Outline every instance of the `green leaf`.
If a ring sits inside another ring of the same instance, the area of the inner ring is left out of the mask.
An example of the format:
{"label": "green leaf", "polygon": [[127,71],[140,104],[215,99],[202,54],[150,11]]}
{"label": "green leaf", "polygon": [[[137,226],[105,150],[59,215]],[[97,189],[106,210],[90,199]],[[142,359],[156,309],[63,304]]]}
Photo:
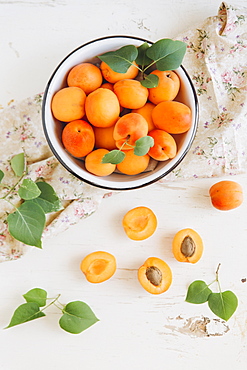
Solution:
{"label": "green leaf", "polygon": [[143,137],[142,137],[135,142],[134,154],[138,156],[142,156],[148,153],[149,149],[154,145],[154,139],[150,136],[145,136]]}
{"label": "green leaf", "polygon": [[59,199],[55,191],[52,186],[45,182],[41,181],[40,181],[36,183],[36,184],[40,191],[40,195],[36,198],[32,200],[32,201],[40,206],[46,214],[51,212],[55,212],[59,211],[63,208]]}
{"label": "green leaf", "polygon": [[28,245],[35,246],[39,248],[43,247],[42,246],[41,239],[42,234],[45,224],[46,219],[45,214],[41,207],[31,201],[26,201],[13,213],[8,215],[7,219],[9,231],[12,236],[16,239]]}
{"label": "green leaf", "polygon": [[98,321],[99,321],[91,309],[86,303],[79,301],[69,302],[64,308],[63,311],[63,316],[59,319],[59,324],[62,329],[73,334],[78,334],[85,330],[91,326]]}
{"label": "green leaf", "polygon": [[124,159],[125,157],[125,153],[119,150],[113,150],[111,151],[105,155],[104,156],[102,159],[102,163],[106,163],[117,164],[121,163]]}
{"label": "green leaf", "polygon": [[235,294],[231,291],[226,291],[222,293],[211,293],[209,296],[208,301],[208,305],[212,312],[223,320],[228,321],[233,314],[237,308],[238,304],[238,300]]}
{"label": "green leaf", "polygon": [[114,71],[118,73],[126,73],[129,68],[137,57],[138,53],[137,48],[133,45],[126,45],[115,51],[108,52],[98,56],[99,59],[103,61]]}
{"label": "green leaf", "polygon": [[0,183],[4,177],[4,173],[1,169],[0,172]]}
{"label": "green leaf", "polygon": [[150,64],[152,61],[148,56],[147,58],[146,52],[149,47],[150,47],[148,43],[145,42],[137,48],[138,52],[138,55],[135,61],[136,61],[137,64],[141,66],[142,70],[143,69],[145,65],[146,66]]}
{"label": "green leaf", "polygon": [[41,192],[35,182],[34,182],[30,179],[24,179],[18,191],[19,196],[23,199],[26,200],[28,200],[36,198],[41,194]]}
{"label": "green leaf", "polygon": [[8,328],[27,322],[41,317],[46,316],[43,312],[41,312],[39,307],[37,303],[33,302],[29,302],[21,305],[16,309],[7,328]]}
{"label": "green leaf", "polygon": [[36,288],[29,290],[27,293],[23,295],[24,299],[28,302],[34,302],[40,307],[42,307],[46,305],[47,296],[47,292],[44,290],[39,288]]}
{"label": "green leaf", "polygon": [[186,51],[186,45],[184,42],[177,40],[165,39],[161,39],[153,44],[146,52],[148,57],[153,60],[156,64],[156,68],[163,71],[168,70],[174,70],[178,68],[181,64]]}
{"label": "green leaf", "polygon": [[147,88],[154,88],[158,86],[159,81],[159,77],[157,75],[153,74],[148,74],[150,75],[145,75],[145,78],[144,79],[140,81],[141,85]]}
{"label": "green leaf", "polygon": [[20,153],[12,157],[10,163],[13,170],[16,176],[21,177],[23,174],[25,170],[26,163],[24,153]]}
{"label": "green leaf", "polygon": [[212,292],[211,289],[208,288],[208,286],[205,282],[200,280],[197,280],[190,284],[188,289],[186,298],[185,300],[190,303],[199,304],[207,302],[209,296]]}

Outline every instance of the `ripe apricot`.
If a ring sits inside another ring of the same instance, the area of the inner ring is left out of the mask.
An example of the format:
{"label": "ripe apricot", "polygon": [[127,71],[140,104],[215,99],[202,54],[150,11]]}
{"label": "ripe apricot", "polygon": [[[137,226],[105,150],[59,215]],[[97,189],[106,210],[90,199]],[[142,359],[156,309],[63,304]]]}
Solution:
{"label": "ripe apricot", "polygon": [[121,163],[117,164],[117,169],[122,173],[128,175],[135,175],[141,173],[146,170],[149,164],[150,158],[151,157],[147,154],[143,156],[138,156],[134,154],[134,149],[126,151],[122,151],[125,153],[125,157],[123,161]]}
{"label": "ripe apricot", "polygon": [[114,125],[109,127],[104,128],[100,127],[93,127],[94,132],[95,136],[95,147],[98,148],[103,148],[108,150],[112,150],[117,148],[116,145],[116,143],[113,137]]}
{"label": "ripe apricot", "polygon": [[114,91],[117,96],[121,106],[125,108],[133,109],[137,109],[140,108],[146,104],[148,96],[148,90],[146,87],[142,86],[140,82],[136,80],[130,79],[125,79],[119,81],[114,84]]}
{"label": "ripe apricot", "polygon": [[156,216],[153,211],[149,208],[144,206],[139,206],[132,209],[127,212],[124,216],[122,222],[123,227],[125,232],[130,239],[138,241],[147,239],[154,233],[157,227],[157,220]]}
{"label": "ripe apricot", "polygon": [[156,105],[161,102],[164,101],[173,100],[177,95],[179,91],[180,87],[180,80],[178,76],[175,72],[171,71],[163,71],[155,70],[150,73],[156,75],[159,79],[158,86],[154,88],[150,88],[149,91],[149,95],[148,99],[153,103]]}
{"label": "ripe apricot", "polygon": [[152,117],[154,124],[158,129],[162,129],[172,134],[178,134],[183,133],[189,130],[191,126],[192,120],[191,112],[190,108],[186,105],[180,102],[174,101],[164,101],[156,105],[152,112]]}
{"label": "ripe apricot", "polygon": [[85,166],[87,171],[97,176],[107,176],[114,172],[116,167],[117,166],[110,163],[102,163],[102,159],[109,151],[105,149],[97,149],[95,150],[94,150],[86,156],[85,161]]}
{"label": "ripe apricot", "polygon": [[98,127],[109,127],[115,124],[119,117],[120,111],[120,107],[119,102],[114,92],[108,89],[103,88],[99,88],[90,93],[86,98],[85,105],[85,109],[87,118],[92,125]]}
{"label": "ripe apricot", "polygon": [[87,95],[101,86],[103,79],[101,71],[97,66],[91,63],[85,63],[87,62],[76,65],[72,68],[69,73],[67,77],[67,82],[68,86],[73,86],[80,87],[86,94]]}
{"label": "ripe apricot", "polygon": [[[142,137],[147,135],[148,131],[148,126],[147,122],[143,117],[143,116],[137,113],[127,113],[118,119],[115,125],[113,133],[113,137],[116,142],[116,146],[124,150],[131,150],[136,141]],[[124,144],[126,142],[130,145]]]}
{"label": "ripe apricot", "polygon": [[67,151],[72,155],[79,158],[85,156],[93,150],[95,142],[94,132],[90,124],[83,120],[75,120],[67,123],[62,132],[62,142]]}
{"label": "ripe apricot", "polygon": [[111,254],[107,252],[103,251],[97,251],[91,253],[84,258],[81,262],[80,267],[81,270],[84,274],[87,280],[92,283],[99,283],[103,282],[107,280],[113,276],[116,270],[116,261],[115,257]]}
{"label": "ripe apricot", "polygon": [[168,264],[159,258],[155,257],[149,257],[144,263],[138,270],[138,279],[143,288],[148,292],[152,294],[159,294],[163,293],[168,290],[171,285],[172,281],[172,272]]}
{"label": "ripe apricot", "polygon": [[101,62],[100,67],[102,74],[105,80],[109,82],[114,84],[120,80],[125,79],[134,79],[137,75],[139,71],[137,67],[138,67],[135,61],[128,69],[126,73],[119,73],[112,70],[105,62]]}
{"label": "ripe apricot", "polygon": [[142,115],[146,120],[148,124],[148,132],[154,129],[155,127],[152,118],[152,110],[153,110],[155,106],[156,105],[150,102],[147,102],[143,107],[136,109],[132,109],[131,113],[138,113]]}
{"label": "ripe apricot", "polygon": [[176,233],[173,239],[172,246],[172,251],[176,259],[180,262],[185,262],[194,263],[198,262],[201,257],[203,253],[204,248],[202,239],[198,233],[195,230],[188,228],[180,230]]}
{"label": "ripe apricot", "polygon": [[80,119],[84,116],[85,112],[85,105],[86,95],[84,91],[78,87],[65,87],[55,93],[52,99],[51,105],[51,109],[53,114],[55,118],[59,120],[59,121],[68,122],[75,120]]}
{"label": "ripe apricot", "polygon": [[227,180],[223,180],[223,181],[218,182],[211,186],[209,193],[211,198],[211,202],[214,207],[220,210],[230,210],[238,207],[242,204],[243,200],[243,192],[242,188],[240,184],[234,181]]}
{"label": "ripe apricot", "polygon": [[105,88],[110,90],[113,91],[113,87],[114,85],[112,83],[106,82],[102,84],[101,87],[101,88]]}
{"label": "ripe apricot", "polygon": [[163,130],[155,129],[149,132],[149,136],[153,137],[154,141],[154,146],[150,148],[150,149],[148,153],[151,157],[159,161],[163,161],[174,158],[177,152],[177,146],[176,142],[172,136],[172,135]]}

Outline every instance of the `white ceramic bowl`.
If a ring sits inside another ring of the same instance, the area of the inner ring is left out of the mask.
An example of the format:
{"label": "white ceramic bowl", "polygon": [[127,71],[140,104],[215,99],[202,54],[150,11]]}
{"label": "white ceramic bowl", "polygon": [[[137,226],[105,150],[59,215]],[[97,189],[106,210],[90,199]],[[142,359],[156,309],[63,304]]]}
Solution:
{"label": "white ceramic bowl", "polygon": [[83,161],[72,157],[64,148],[61,139],[61,134],[63,125],[59,124],[52,114],[51,109],[51,101],[54,93],[66,85],[66,78],[71,68],[80,63],[88,61],[95,61],[95,57],[108,51],[115,50],[125,45],[131,44],[138,46],[145,42],[152,44],[152,42],[137,37],[123,36],[107,36],[89,42],[77,48],[64,58],[54,71],[48,82],[44,93],[42,111],[43,128],[48,143],[55,156],[64,167],[76,177],[94,186],[110,190],[127,190],[140,188],[153,183],[170,173],[183,159],[189,150],[195,136],[198,122],[198,103],[196,94],[191,80],[183,66],[179,67],[176,71],[180,79],[181,83],[180,91],[175,100],[180,101],[189,106],[192,112],[192,124],[190,130],[183,134],[175,135],[178,149],[177,154],[173,159],[163,162],[159,162],[155,169],[152,171],[130,176],[118,173],[114,173],[105,177],[98,177],[88,172],[85,168]]}

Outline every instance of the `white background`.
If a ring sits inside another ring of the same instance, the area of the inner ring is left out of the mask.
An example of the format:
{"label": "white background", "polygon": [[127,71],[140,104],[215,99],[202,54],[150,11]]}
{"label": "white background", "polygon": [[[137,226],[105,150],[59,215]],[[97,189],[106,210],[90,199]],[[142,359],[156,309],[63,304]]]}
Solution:
{"label": "white background", "polygon": [[[247,244],[246,201],[237,209],[227,212],[219,212],[211,206],[208,191],[216,179],[203,179],[164,185],[156,184],[140,190],[124,192],[103,200],[99,210],[95,214],[45,243],[42,250],[32,249],[20,260],[2,263],[0,267],[0,370],[51,369],[57,370],[76,369],[140,370],[187,369],[202,370],[206,369],[245,370],[247,361],[246,334],[247,324],[246,303],[247,283],[241,281],[247,277]],[[24,0],[8,1],[0,0],[0,103],[4,108],[12,98],[17,101],[44,91],[46,83],[54,69],[63,57],[79,45],[98,37],[115,34],[135,35],[155,41],[164,37],[172,37],[201,22],[208,16],[217,15],[220,2],[213,0],[155,0],[151,1],[129,0],[100,1],[92,0]],[[188,285],[195,279],[202,279],[209,283],[213,281],[218,263],[221,263],[220,277],[223,290],[233,290],[239,298],[239,307],[227,324],[230,330],[222,336],[198,337],[179,331],[179,316],[184,319],[204,315],[212,320],[216,318],[206,305],[192,305],[184,301]],[[61,330],[58,325],[60,314],[55,307],[48,309],[47,317],[5,330],[15,308],[23,302],[22,294],[34,287],[46,289],[51,298],[61,292],[61,302],[66,303],[75,300],[82,300],[89,304],[101,321],[81,334],[73,335]],[[167,292],[159,296],[153,296],[144,291],[137,280],[137,268],[150,256],[158,256],[169,264],[173,272],[173,284]],[[126,237],[121,225],[123,215],[130,209],[139,205],[149,206],[156,214],[158,219],[158,229],[152,237],[142,242],[134,242]],[[105,250],[115,255],[118,265],[117,273],[108,281],[99,285],[88,283],[79,268],[81,258],[95,250]],[[198,231],[204,240],[205,250],[202,259],[194,265],[180,263],[175,260],[171,252],[171,242],[175,233],[186,226]],[[235,177],[247,193],[247,175]],[[247,6],[247,1],[232,1],[232,5]]]}

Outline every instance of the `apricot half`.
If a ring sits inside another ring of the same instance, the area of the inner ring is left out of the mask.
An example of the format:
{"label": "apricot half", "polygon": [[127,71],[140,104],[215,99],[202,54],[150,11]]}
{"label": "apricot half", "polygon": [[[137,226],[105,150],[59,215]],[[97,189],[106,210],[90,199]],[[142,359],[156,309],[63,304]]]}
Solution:
{"label": "apricot half", "polygon": [[127,235],[130,239],[138,241],[147,239],[154,233],[157,227],[157,220],[156,216],[152,210],[147,207],[143,206],[138,207],[134,208],[127,212],[123,218],[122,223],[124,229]]}
{"label": "apricot half", "polygon": [[160,259],[156,257],[149,257],[145,262],[138,270],[138,279],[143,288],[147,291],[152,294],[159,294],[163,293],[168,290],[172,282],[172,272],[170,268],[167,263]]}
{"label": "apricot half", "polygon": [[202,239],[198,233],[195,230],[188,228],[180,230],[176,233],[173,239],[172,246],[172,251],[175,257],[179,262],[183,262],[196,263],[201,257],[203,253],[204,248]]}
{"label": "apricot half", "polygon": [[107,280],[113,276],[116,270],[116,261],[115,257],[111,254],[107,252],[103,251],[97,251],[91,253],[84,258],[81,262],[80,267],[81,270],[84,274],[87,280],[92,283],[99,283],[103,282]]}
{"label": "apricot half", "polygon": [[209,191],[209,192],[211,199],[212,205],[216,208],[224,211],[233,209],[238,207],[242,204],[243,200],[243,191],[241,185],[234,181],[224,180],[213,184]]}

